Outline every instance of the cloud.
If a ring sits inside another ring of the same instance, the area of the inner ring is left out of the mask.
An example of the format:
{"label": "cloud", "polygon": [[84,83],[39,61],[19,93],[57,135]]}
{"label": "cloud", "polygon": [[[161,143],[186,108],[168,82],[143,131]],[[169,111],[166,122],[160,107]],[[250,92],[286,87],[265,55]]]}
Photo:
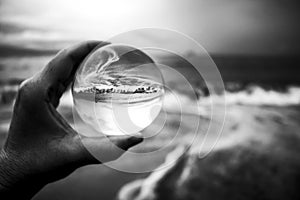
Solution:
{"label": "cloud", "polygon": [[76,39],[72,40],[71,38],[67,38],[61,33],[42,29],[34,28],[16,24],[2,23],[0,21],[0,57],[13,56],[19,56],[46,55],[53,54],[57,52],[61,49],[72,44],[78,41]]}
{"label": "cloud", "polygon": [[[293,53],[298,52],[300,29],[298,25],[299,13],[299,2],[292,0],[287,3],[282,0],[212,0],[208,1],[202,0],[147,0],[143,1],[137,0],[79,0],[75,1],[69,0],[2,0],[0,7],[0,23],[2,23],[0,41],[8,43],[19,43],[23,41],[22,45],[28,45],[35,41],[48,41],[47,45],[41,47],[46,48],[54,41],[70,41],[92,39],[103,40],[122,32],[143,27],[159,27],[177,30],[189,35],[202,44],[209,52],[226,53],[258,54]],[[151,38],[154,42],[158,38]],[[176,43],[171,41],[170,45]]]}

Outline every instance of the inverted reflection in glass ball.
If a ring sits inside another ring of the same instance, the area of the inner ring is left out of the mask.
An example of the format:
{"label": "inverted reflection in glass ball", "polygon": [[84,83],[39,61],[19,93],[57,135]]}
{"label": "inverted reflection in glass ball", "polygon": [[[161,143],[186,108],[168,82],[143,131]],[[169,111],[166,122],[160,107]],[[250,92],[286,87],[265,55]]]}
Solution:
{"label": "inverted reflection in glass ball", "polygon": [[88,56],[80,66],[76,73],[72,91],[73,95],[74,107],[76,111],[84,123],[90,126],[98,132],[108,135],[114,135],[133,134],[139,132],[152,123],[159,113],[162,106],[162,98],[164,94],[163,81],[162,75],[153,60],[146,54],[140,50],[130,46],[115,44],[110,44],[96,49]]}

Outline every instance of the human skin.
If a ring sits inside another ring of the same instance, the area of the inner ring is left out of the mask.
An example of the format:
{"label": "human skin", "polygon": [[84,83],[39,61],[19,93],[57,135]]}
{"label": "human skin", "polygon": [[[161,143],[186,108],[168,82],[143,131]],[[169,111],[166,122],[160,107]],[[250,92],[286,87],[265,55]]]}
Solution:
{"label": "human skin", "polygon": [[[56,110],[62,95],[73,80],[76,70],[85,57],[96,47],[107,45],[107,43],[95,41],[84,42],[63,50],[58,53],[55,57],[43,70],[21,84],[17,96],[7,139],[3,149],[0,154],[0,199],[12,199],[18,197],[22,199],[30,199],[42,188],[47,184],[58,180],[64,178],[80,167],[91,164],[100,164],[100,162],[89,153],[85,147],[96,149],[102,156],[102,163],[117,159],[127,150],[138,143],[142,142],[142,138],[131,136],[117,136],[93,138],[80,136],[64,119]],[[120,148],[124,150],[120,152]]]}

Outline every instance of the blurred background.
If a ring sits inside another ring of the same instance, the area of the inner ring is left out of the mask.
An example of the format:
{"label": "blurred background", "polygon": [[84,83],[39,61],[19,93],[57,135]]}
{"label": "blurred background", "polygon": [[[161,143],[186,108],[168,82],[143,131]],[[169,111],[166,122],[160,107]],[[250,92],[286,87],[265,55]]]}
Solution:
{"label": "blurred background", "polygon": [[[123,173],[104,166],[90,166],[79,169],[66,179],[49,185],[38,194],[35,199],[199,199],[218,199],[226,197],[233,199],[300,199],[299,193],[296,188],[300,183],[299,167],[300,139],[300,29],[299,25],[300,13],[300,2],[292,0],[134,0],[0,0],[0,147],[4,143],[9,126],[14,99],[20,82],[31,76],[44,67],[59,50],[83,40],[106,40],[117,34],[139,28],[152,27],[176,30],[193,38],[206,49],[216,64],[222,76],[226,90],[227,114],[220,142],[207,158],[201,160],[194,155],[197,150],[197,143],[172,166],[160,172],[137,174]],[[201,116],[196,113],[177,113],[175,108],[168,119],[164,132],[167,136],[153,138],[147,145],[150,148],[171,137],[180,124],[178,120],[179,115],[187,115],[192,119],[201,119],[199,134],[208,127],[209,115],[203,112]],[[149,41],[153,44],[162,42],[190,57],[199,56],[188,46],[176,45],[176,41],[166,38],[151,37],[151,35],[137,35],[136,40]],[[175,157],[180,154],[180,149],[188,138],[192,120],[188,120],[181,123],[186,133],[186,137],[174,143],[170,151],[159,156],[156,160],[140,164],[145,166],[151,162],[163,163],[167,155]],[[61,102],[60,111],[68,121],[72,124],[71,102],[70,95],[66,95]],[[187,101],[183,108],[188,108],[190,101],[206,102],[205,98],[210,96],[206,88],[193,79],[193,84],[199,86],[199,99]],[[188,70],[188,64],[174,58],[166,58],[169,65],[175,69]]]}

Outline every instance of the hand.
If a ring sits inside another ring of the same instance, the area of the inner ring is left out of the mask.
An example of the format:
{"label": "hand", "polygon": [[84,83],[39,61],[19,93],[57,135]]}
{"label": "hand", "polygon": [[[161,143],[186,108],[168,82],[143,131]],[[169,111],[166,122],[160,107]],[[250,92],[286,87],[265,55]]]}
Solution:
{"label": "hand", "polygon": [[109,141],[106,137],[100,138],[80,138],[78,134],[60,115],[56,110],[59,103],[59,99],[72,81],[77,68],[85,57],[98,45],[105,45],[108,43],[92,42],[86,42],[61,51],[42,71],[31,78],[23,82],[20,87],[14,107],[13,115],[7,140],[3,149],[0,155],[0,194],[12,198],[16,195],[22,196],[22,199],[30,198],[40,190],[44,186],[49,183],[65,177],[79,167],[89,164],[93,164],[100,163],[86,149],[82,143],[84,139],[85,145],[91,145],[91,148],[97,149],[105,159],[101,162],[115,160],[124,153],[118,147],[125,150],[141,142],[142,138],[127,136],[121,136],[109,137]]}

